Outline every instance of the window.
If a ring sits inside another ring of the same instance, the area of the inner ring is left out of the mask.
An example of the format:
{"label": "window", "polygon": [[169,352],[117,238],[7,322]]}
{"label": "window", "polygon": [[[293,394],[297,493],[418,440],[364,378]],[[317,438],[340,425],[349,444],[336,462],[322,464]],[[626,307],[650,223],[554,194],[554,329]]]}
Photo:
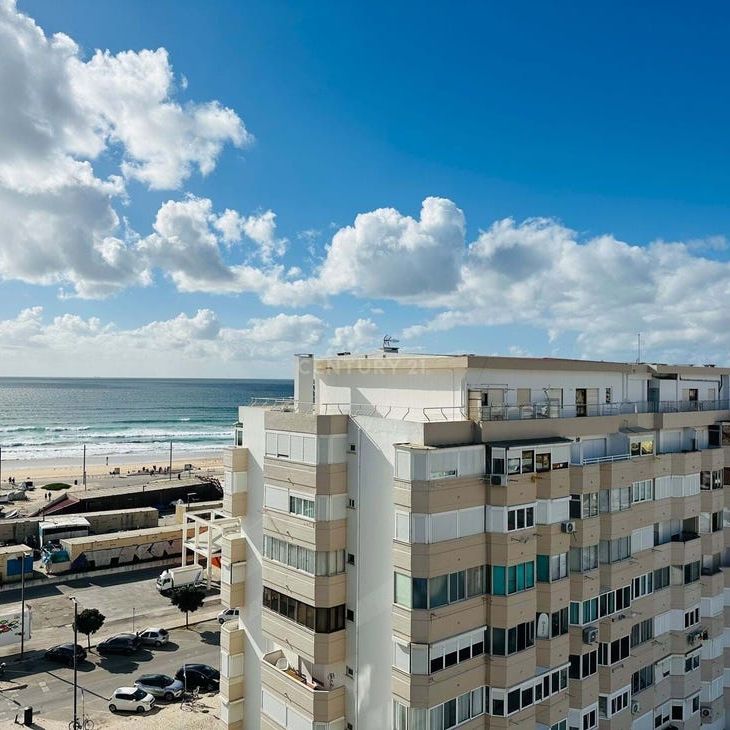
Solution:
{"label": "window", "polygon": [[638,670],[632,676],[632,695],[635,695],[654,684],[654,665],[652,664]]}
{"label": "window", "polygon": [[597,722],[597,713],[595,709],[586,712],[583,716],[582,725],[582,730],[590,730],[596,726]]}
{"label": "window", "polygon": [[570,602],[569,623],[572,625],[582,625],[598,620],[598,597],[581,602]]}
{"label": "window", "polygon": [[522,473],[531,473],[535,471],[535,452],[531,450],[522,450]]}
{"label": "window", "polygon": [[581,495],[571,495],[570,500],[570,517],[576,519],[584,519],[597,516],[599,513],[598,496],[598,492],[594,492]]}
{"label": "window", "polygon": [[528,562],[509,567],[497,566],[492,566],[492,591],[494,595],[508,595],[532,588],[534,585],[534,562]]}
{"label": "window", "polygon": [[429,672],[434,673],[443,669],[481,655],[485,652],[485,636],[489,630],[487,626],[433,644],[428,648],[429,664]]}
{"label": "window", "polygon": [[263,592],[263,606],[305,627],[318,633],[331,633],[344,629],[345,619],[345,604],[329,608],[315,608],[270,588],[264,587]]}
{"label": "window", "polygon": [[554,638],[568,633],[568,608],[566,607],[556,611],[551,614],[550,634],[550,638]]}
{"label": "window", "polygon": [[536,470],[538,473],[543,472],[550,471],[551,467],[551,453],[541,453],[537,452],[535,457],[536,461]]}
{"label": "window", "polygon": [[649,572],[633,579],[632,584],[632,597],[634,601],[653,592],[653,579],[654,575],[653,572]]}
{"label": "window", "polygon": [[546,555],[536,555],[537,569],[537,578],[538,582],[552,582],[567,577],[568,573],[568,554],[565,553],[552,556]]}
{"label": "window", "polygon": [[631,639],[631,646],[632,648],[648,641],[654,637],[654,621],[652,617],[636,624],[632,628],[630,637]]}
{"label": "window", "polygon": [[599,494],[599,509],[601,513],[618,512],[629,509],[631,505],[632,487],[623,487],[619,488],[606,490],[601,490]]}
{"label": "window", "polygon": [[408,730],[407,719],[408,709],[406,706],[394,699],[393,702],[393,715],[392,730]]}
{"label": "window", "polygon": [[702,490],[708,490],[721,489],[723,486],[723,470],[712,470],[710,471],[701,471],[700,476],[700,485]]}
{"label": "window", "polygon": [[311,549],[284,541],[265,534],[263,541],[263,554],[266,558],[312,575],[325,576],[338,574],[344,572],[345,568],[344,550],[332,551],[312,551]]}
{"label": "window", "polygon": [[686,585],[697,581],[700,579],[701,565],[701,561],[697,561],[684,565],[684,584]]}
{"label": "window", "polygon": [[689,611],[685,612],[684,617],[684,628],[688,628],[698,623],[700,619],[700,611],[699,607],[698,607]]}
{"label": "window", "polygon": [[633,483],[632,488],[632,502],[635,503],[653,500],[654,484],[652,479],[638,481]]}
{"label": "window", "polygon": [[699,668],[700,658],[700,652],[696,653],[685,658],[685,673],[688,673]]}
{"label": "window", "polygon": [[630,456],[632,457],[648,455],[654,454],[654,437],[641,439],[635,438],[630,441]]}
{"label": "window", "polygon": [[535,621],[529,621],[507,629],[495,627],[491,627],[491,637],[492,655],[507,656],[520,652],[534,645],[535,635]]}
{"label": "window", "polygon": [[289,498],[289,513],[309,519],[315,519],[315,501],[300,496],[290,495]]}
{"label": "window", "polygon": [[[485,688],[481,687],[461,695],[429,710],[428,721],[428,730],[448,730],[484,713],[484,696]],[[426,728],[425,717],[421,728]],[[420,730],[412,726],[411,730]]]}
{"label": "window", "polygon": [[579,548],[569,548],[569,567],[571,572],[586,572],[598,568],[598,545],[592,545]]}
{"label": "window", "polygon": [[670,570],[668,566],[666,567],[654,570],[653,575],[654,591],[658,591],[669,586],[670,584]]}
{"label": "window", "polygon": [[626,608],[630,605],[631,600],[630,591],[631,593],[630,585],[625,587],[617,589],[600,594],[598,598],[598,604],[599,608],[598,617],[603,618]]}
{"label": "window", "polygon": [[603,564],[618,562],[627,559],[631,556],[631,537],[627,536],[611,540],[601,540],[599,543],[599,561]]}
{"label": "window", "polygon": [[509,509],[507,512],[507,532],[534,527],[534,506],[528,506]]}
{"label": "window", "polygon": [[485,579],[488,572],[488,566],[479,566],[467,570],[430,578],[411,578],[399,573],[394,573],[394,603],[408,608],[419,609],[436,608],[489,592],[489,587]]}
{"label": "window", "polygon": [[582,655],[570,655],[569,660],[570,664],[569,669],[569,677],[575,679],[582,679],[596,673],[597,671],[597,662],[598,650],[593,651]]}
{"label": "window", "polygon": [[598,664],[606,666],[611,665],[624,659],[629,656],[630,648],[630,637],[627,636],[608,643],[603,642],[599,644],[598,653]]}

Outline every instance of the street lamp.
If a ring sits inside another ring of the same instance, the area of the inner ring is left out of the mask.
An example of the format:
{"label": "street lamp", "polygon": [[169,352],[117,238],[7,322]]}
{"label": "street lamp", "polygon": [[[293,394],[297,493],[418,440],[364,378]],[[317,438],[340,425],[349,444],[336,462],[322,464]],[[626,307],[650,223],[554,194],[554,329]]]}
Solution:
{"label": "street lamp", "polygon": [[73,653],[73,684],[74,688],[73,699],[73,723],[71,727],[75,729],[80,727],[78,720],[77,709],[77,634],[77,628],[78,606],[76,598],[72,596],[68,597],[74,604],[74,622],[73,626],[74,630]]}
{"label": "street lamp", "polygon": [[25,622],[25,560],[30,554],[23,553],[19,558],[21,565],[21,646],[20,659],[23,660],[24,656],[24,644]]}

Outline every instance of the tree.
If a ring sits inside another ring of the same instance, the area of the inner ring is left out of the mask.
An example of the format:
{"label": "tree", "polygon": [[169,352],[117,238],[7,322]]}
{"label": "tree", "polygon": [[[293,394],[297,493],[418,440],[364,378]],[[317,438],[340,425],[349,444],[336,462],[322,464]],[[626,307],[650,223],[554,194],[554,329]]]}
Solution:
{"label": "tree", "polygon": [[103,625],[106,617],[101,612],[96,609],[84,609],[77,615],[76,626],[76,630],[80,633],[87,635],[87,646],[90,651],[90,635],[96,633]]}
{"label": "tree", "polygon": [[181,611],[185,613],[186,623],[186,628],[189,628],[188,622],[189,612],[193,612],[202,607],[206,593],[205,589],[198,586],[189,585],[176,590],[171,597],[171,603]]}

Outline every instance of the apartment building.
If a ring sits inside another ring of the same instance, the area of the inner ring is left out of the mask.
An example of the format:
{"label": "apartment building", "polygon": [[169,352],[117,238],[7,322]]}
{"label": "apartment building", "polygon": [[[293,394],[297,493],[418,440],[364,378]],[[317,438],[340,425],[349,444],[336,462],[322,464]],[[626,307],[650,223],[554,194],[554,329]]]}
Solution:
{"label": "apartment building", "polygon": [[730,464],[730,370],[718,367],[464,356],[413,356],[391,351],[364,356],[297,357],[294,400],[241,406],[233,444],[225,453],[224,515],[240,518],[240,529],[222,536],[222,593],[224,605],[241,607],[240,619],[221,627],[221,717],[226,728],[277,730],[431,730],[522,727],[549,730],[725,728],[730,691],[730,644],[725,641],[730,623],[729,516],[724,489]]}

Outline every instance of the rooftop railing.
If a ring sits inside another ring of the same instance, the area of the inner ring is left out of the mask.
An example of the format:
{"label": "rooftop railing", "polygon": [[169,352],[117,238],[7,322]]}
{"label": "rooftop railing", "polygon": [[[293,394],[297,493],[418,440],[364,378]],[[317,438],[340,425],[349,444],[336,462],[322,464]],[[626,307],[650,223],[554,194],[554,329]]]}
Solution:
{"label": "rooftop railing", "polygon": [[292,398],[257,398],[251,398],[249,405],[278,411],[308,414],[331,415],[369,416],[408,421],[428,422],[473,420],[480,421],[503,421],[611,416],[658,413],[678,413],[723,410],[730,410],[730,399],[692,401],[646,401],[575,405],[559,405],[555,403],[537,403],[525,405],[506,405],[484,406],[468,409],[464,406],[417,406],[359,403],[316,403],[297,401]]}
{"label": "rooftop railing", "polygon": [[593,404],[561,405],[556,403],[548,402],[516,406],[508,405],[482,406],[478,410],[481,421],[592,417],[653,413],[679,413],[701,411],[730,410],[730,400],[726,399],[717,400],[687,401],[647,401]]}

